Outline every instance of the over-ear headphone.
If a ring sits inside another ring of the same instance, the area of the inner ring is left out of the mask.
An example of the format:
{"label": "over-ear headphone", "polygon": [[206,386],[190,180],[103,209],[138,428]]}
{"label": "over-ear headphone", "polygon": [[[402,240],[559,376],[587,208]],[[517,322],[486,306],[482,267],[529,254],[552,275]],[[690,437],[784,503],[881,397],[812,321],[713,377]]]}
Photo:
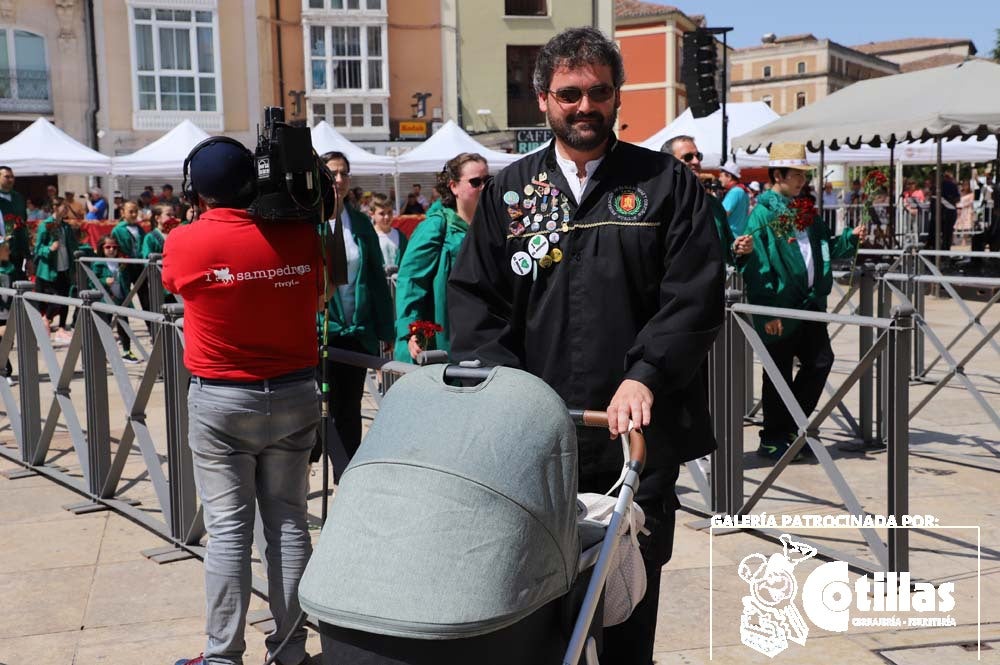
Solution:
{"label": "over-ear headphone", "polygon": [[[245,152],[251,161],[253,160],[253,154],[240,142],[232,138],[224,136],[213,136],[202,141],[193,148],[186,158],[183,164],[183,174],[182,191],[190,206],[198,206],[199,199],[197,190],[193,181],[190,176],[190,167],[191,163],[197,154],[202,150],[212,145],[220,143],[227,143],[236,147]],[[255,187],[255,181],[250,183],[251,187]]]}

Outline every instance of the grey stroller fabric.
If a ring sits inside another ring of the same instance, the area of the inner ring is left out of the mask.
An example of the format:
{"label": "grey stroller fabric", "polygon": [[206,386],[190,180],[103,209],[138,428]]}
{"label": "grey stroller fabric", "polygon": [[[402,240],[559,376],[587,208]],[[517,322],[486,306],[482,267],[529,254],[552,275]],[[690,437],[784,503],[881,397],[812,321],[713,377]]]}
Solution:
{"label": "grey stroller fabric", "polygon": [[513,624],[569,591],[576,575],[580,550],[576,521],[577,455],[575,428],[560,397],[540,379],[519,370],[496,367],[485,381],[473,387],[454,387],[443,382],[444,366],[432,366],[410,373],[398,380],[387,394],[364,442],[342,477],[317,547],[299,586],[300,603],[310,616],[330,624],[379,634],[424,639],[446,639],[482,635]]}

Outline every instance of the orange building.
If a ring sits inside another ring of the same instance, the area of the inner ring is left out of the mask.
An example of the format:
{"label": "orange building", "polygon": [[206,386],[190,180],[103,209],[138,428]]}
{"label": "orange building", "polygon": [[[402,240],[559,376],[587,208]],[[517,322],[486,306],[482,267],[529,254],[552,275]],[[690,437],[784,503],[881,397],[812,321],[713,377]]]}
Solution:
{"label": "orange building", "polygon": [[689,16],[674,7],[635,0],[615,0],[615,38],[622,52],[626,73],[626,82],[622,89],[622,105],[619,115],[619,135],[623,140],[635,142],[644,140],[670,123],[688,106],[686,89],[681,80],[680,67],[683,35],[704,24],[704,17],[699,15]]}

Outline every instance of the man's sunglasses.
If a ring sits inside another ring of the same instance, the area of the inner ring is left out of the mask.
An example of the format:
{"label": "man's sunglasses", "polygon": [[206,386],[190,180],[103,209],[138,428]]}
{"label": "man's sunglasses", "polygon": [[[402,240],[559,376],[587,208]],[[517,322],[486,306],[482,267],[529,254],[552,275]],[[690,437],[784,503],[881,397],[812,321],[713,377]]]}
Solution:
{"label": "man's sunglasses", "polygon": [[592,102],[599,103],[607,102],[615,95],[615,89],[611,86],[602,84],[583,90],[578,87],[565,87],[554,90],[548,90],[558,101],[567,104],[574,104],[579,102],[583,96],[587,96]]}
{"label": "man's sunglasses", "polygon": [[689,163],[696,158],[697,158],[699,162],[703,160],[704,157],[702,152],[698,151],[700,152],[688,153],[681,156],[681,158],[685,163]]}

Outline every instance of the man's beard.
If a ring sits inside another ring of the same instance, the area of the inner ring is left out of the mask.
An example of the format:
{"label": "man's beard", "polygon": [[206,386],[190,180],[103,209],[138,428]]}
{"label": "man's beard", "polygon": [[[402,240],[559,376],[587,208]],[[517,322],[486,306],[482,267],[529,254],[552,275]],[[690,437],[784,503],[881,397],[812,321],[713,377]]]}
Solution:
{"label": "man's beard", "polygon": [[[618,108],[614,108],[609,119],[597,110],[586,114],[572,113],[564,118],[555,114],[550,110],[547,114],[549,124],[556,137],[573,149],[586,152],[596,149],[607,140],[617,119]],[[583,133],[574,124],[581,119],[587,119],[592,123],[593,133]]]}

